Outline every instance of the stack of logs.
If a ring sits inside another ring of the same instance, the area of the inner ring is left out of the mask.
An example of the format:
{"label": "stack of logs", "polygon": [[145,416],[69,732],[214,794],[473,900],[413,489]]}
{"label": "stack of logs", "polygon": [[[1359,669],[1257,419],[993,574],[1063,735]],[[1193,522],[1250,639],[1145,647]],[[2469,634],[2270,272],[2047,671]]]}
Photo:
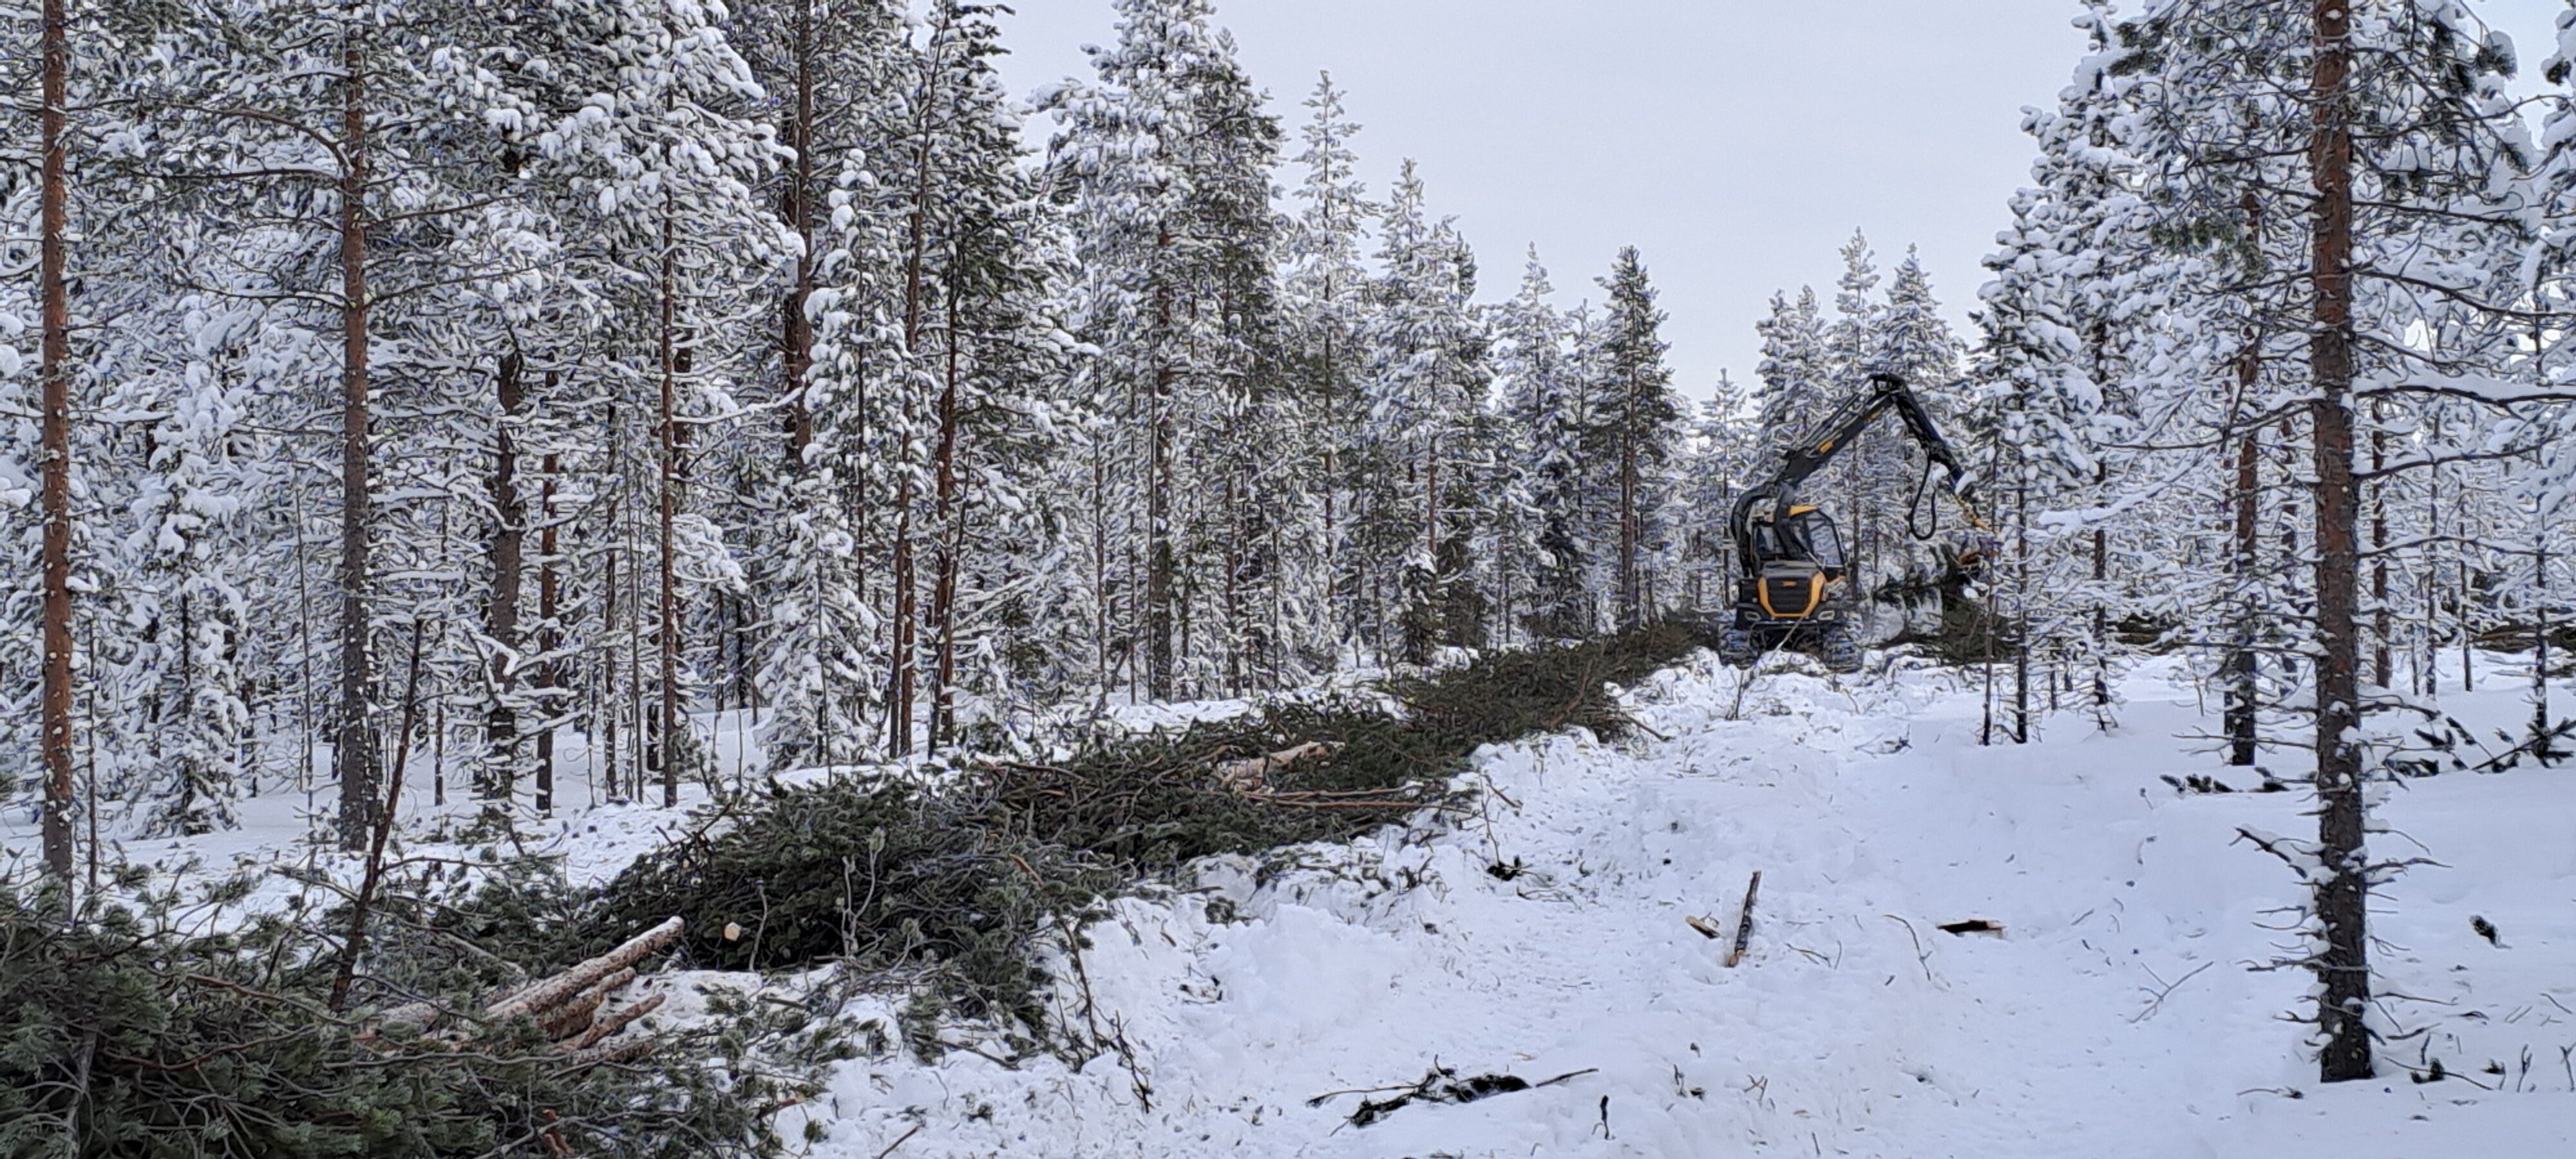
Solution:
{"label": "stack of logs", "polygon": [[[664,1003],[666,995],[654,994],[602,1015],[606,1003],[637,978],[637,965],[678,939],[686,924],[676,916],[600,956],[587,960],[566,971],[521,987],[484,1007],[476,1021],[500,1025],[525,1016],[534,1020],[544,1035],[576,1067],[631,1060],[651,1051],[655,1040],[644,1033],[619,1037],[620,1032]],[[425,1034],[437,1028],[449,1013],[430,1003],[415,1002],[385,1011],[370,1037],[398,1027]]]}

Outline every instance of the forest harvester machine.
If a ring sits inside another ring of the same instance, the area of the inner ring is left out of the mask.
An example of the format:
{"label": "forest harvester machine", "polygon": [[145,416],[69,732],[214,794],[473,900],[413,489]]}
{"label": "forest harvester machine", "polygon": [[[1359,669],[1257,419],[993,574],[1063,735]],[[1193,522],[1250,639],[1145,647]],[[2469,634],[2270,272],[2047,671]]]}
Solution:
{"label": "forest harvester machine", "polygon": [[[1994,540],[1975,507],[1975,479],[1904,378],[1882,372],[1869,377],[1867,390],[1838,409],[1807,438],[1789,448],[1774,476],[1745,493],[1732,508],[1728,529],[1737,556],[1739,583],[1731,621],[1721,632],[1719,654],[1730,665],[1748,668],[1768,652],[1786,648],[1809,652],[1836,673],[1856,672],[1862,667],[1857,580],[1833,520],[1816,506],[1798,502],[1798,487],[1832,462],[1880,419],[1893,411],[1927,456],[1925,487],[1934,464],[1946,470],[1948,487],[1975,531],[1958,549],[1951,566],[1973,582],[1994,550]],[[1920,539],[1932,539],[1931,530],[1916,530],[1910,516],[1909,529]],[[1924,500],[1924,486],[1918,486],[1913,503],[1918,512]]]}

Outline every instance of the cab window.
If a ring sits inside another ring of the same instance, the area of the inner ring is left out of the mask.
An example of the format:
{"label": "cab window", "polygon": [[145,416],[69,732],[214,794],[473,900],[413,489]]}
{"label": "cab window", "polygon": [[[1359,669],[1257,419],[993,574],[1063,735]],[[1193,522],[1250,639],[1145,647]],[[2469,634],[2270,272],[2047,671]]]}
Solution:
{"label": "cab window", "polygon": [[1811,512],[1799,517],[1797,521],[1799,533],[1806,541],[1812,559],[1821,567],[1838,570],[1846,565],[1836,526],[1831,519],[1819,512]]}

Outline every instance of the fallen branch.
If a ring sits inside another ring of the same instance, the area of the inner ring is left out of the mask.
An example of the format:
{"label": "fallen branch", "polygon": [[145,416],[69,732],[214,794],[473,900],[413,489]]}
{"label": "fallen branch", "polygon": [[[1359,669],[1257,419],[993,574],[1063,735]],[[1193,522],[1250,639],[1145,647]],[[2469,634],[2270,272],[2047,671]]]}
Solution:
{"label": "fallen branch", "polygon": [[1928,952],[1924,948],[1914,928],[1908,920],[1893,914],[1881,914],[1886,918],[1897,921],[1906,928],[1910,939],[1913,943],[1917,952],[1918,962],[1925,974],[1927,982],[1934,980],[1928,965]]}
{"label": "fallen branch", "polygon": [[1421,1080],[1413,1084],[1354,1091],[1333,1092],[1307,1100],[1310,1107],[1319,1106],[1340,1094],[1398,1092],[1391,1098],[1383,1100],[1364,1098],[1348,1120],[1351,1125],[1364,1128],[1373,1125],[1402,1107],[1417,1102],[1465,1104],[1497,1095],[1554,1086],[1598,1071],[1589,1067],[1533,1083],[1508,1074],[1484,1075],[1460,1079],[1454,1069],[1435,1065]]}
{"label": "fallen branch", "polygon": [[1755,870],[1751,875],[1737,925],[1732,948],[1723,964],[1730,969],[1736,967],[1747,952],[1752,925],[1755,904],[1762,875],[1761,871]]}
{"label": "fallen branch", "polygon": [[[2149,1004],[2136,1016],[2130,1020],[2133,1024],[2142,1022],[2156,1013],[2172,993],[2182,985],[2211,967],[2215,962],[2206,962],[2159,990],[2151,991],[2152,998]],[[2149,968],[2150,977],[2157,977]]]}

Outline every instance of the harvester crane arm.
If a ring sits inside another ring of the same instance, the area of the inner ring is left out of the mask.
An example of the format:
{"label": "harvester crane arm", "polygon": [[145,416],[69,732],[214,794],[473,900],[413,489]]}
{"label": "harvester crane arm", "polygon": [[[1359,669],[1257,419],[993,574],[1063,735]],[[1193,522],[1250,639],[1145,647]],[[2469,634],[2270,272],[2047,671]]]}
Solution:
{"label": "harvester crane arm", "polygon": [[1775,519],[1785,521],[1799,485],[1826,466],[1883,416],[1893,410],[1929,457],[1947,471],[1951,489],[1975,520],[1973,476],[1905,380],[1896,374],[1880,373],[1869,377],[1870,391],[1847,402],[1807,439],[1785,451],[1783,464],[1773,478],[1752,493],[1776,504]]}

